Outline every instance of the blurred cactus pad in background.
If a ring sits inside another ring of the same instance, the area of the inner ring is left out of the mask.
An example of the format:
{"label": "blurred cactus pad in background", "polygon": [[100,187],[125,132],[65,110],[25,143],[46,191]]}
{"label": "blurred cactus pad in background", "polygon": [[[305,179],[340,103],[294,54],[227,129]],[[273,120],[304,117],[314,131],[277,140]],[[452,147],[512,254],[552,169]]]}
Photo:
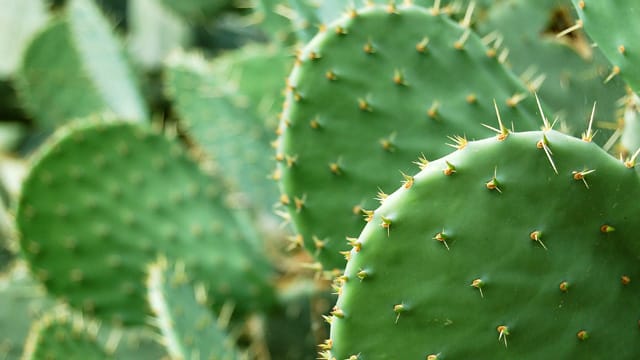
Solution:
{"label": "blurred cactus pad in background", "polygon": [[640,359],[640,1],[631,0],[0,0],[0,360],[39,359],[301,360]]}

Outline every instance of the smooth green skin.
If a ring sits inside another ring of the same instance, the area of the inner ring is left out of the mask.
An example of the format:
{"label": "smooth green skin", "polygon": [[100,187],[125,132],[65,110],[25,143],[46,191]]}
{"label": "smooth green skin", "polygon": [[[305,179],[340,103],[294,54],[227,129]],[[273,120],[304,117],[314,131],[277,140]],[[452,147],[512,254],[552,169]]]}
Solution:
{"label": "smooth green skin", "polygon": [[130,325],[144,325],[149,312],[144,287],[146,264],[155,259],[158,253],[184,260],[194,279],[207,285],[216,308],[229,299],[236,301],[238,315],[253,309],[269,307],[273,291],[270,284],[271,268],[262,255],[243,238],[230,212],[223,203],[223,187],[219,180],[205,174],[193,160],[187,157],[179,144],[140,126],[124,123],[92,123],[62,128],[51,142],[40,151],[24,183],[16,218],[22,252],[33,272],[53,295],[67,299],[72,306],[104,320]]}
{"label": "smooth green skin", "polygon": [[111,114],[121,118],[137,122],[144,122],[147,118],[147,110],[137,86],[133,81],[132,73],[112,32],[112,27],[91,0],[72,0],[67,5],[63,16],[54,21],[35,37],[25,52],[20,69],[17,75],[17,84],[21,101],[40,127],[48,129],[54,128],[75,119],[93,114]]}
{"label": "smooth green skin", "polygon": [[33,324],[25,350],[22,356],[21,360],[33,360],[68,359],[72,360],[99,359],[112,359],[100,345],[97,341],[96,336],[100,325],[93,323],[89,323],[78,315],[73,315],[66,313],[59,313],[54,312],[45,315]]}
{"label": "smooth green skin", "polygon": [[[353,250],[345,271],[346,279],[336,305],[344,314],[343,318],[332,318],[333,357],[344,359],[353,354],[360,354],[362,359],[424,359],[431,354],[439,354],[439,359],[605,359],[615,351],[616,358],[631,359],[640,356],[638,344],[639,268],[640,249],[637,205],[631,200],[640,197],[640,179],[635,172],[595,145],[554,131],[542,132],[511,133],[503,142],[495,137],[471,143],[465,148],[431,163],[417,175],[411,189],[401,188],[388,197],[359,237],[360,251]],[[558,173],[554,172],[544,150],[536,148],[543,135],[547,139]],[[582,181],[574,179],[573,171],[596,169],[586,177],[588,189]],[[496,329],[501,325],[508,326],[507,347]],[[500,192],[486,187],[496,174]],[[590,336],[586,341],[579,340],[576,333],[585,329]],[[449,176],[444,175],[448,161],[457,171]],[[440,232],[447,234],[446,244],[433,239]],[[471,285],[476,278],[483,282],[482,293]],[[540,243],[529,238],[533,231],[541,231]],[[600,229],[605,224],[615,227],[615,232],[603,233]],[[389,232],[381,226],[383,216],[391,221]],[[402,303],[406,309],[398,317],[393,307]],[[622,275],[630,276],[631,282],[624,286],[621,280]],[[560,291],[562,281],[569,282],[568,292]],[[368,274],[361,281],[357,275],[361,270]]]}
{"label": "smooth green skin", "polygon": [[288,0],[289,5],[295,14],[291,21],[299,41],[306,43],[312,39],[318,32],[322,20],[319,18],[318,7],[322,6],[322,2],[319,3],[312,0]]}
{"label": "smooth green skin", "polygon": [[169,9],[179,15],[191,21],[205,22],[208,20],[214,19],[224,8],[230,4],[230,0],[183,0],[179,1],[169,0],[161,0],[161,3]]}
{"label": "smooth green skin", "polygon": [[8,274],[4,274],[0,280],[0,360],[14,360],[19,358],[22,353],[24,342],[28,335],[32,322],[40,317],[53,303],[52,299],[47,298],[44,289],[27,274],[23,266],[15,267]]}
{"label": "smooth green skin", "polygon": [[[611,130],[604,129],[597,126],[601,121],[616,125],[617,119],[616,112],[619,107],[616,102],[625,95],[624,82],[618,76],[605,84],[604,82],[610,71],[608,61],[599,49],[590,47],[585,35],[581,32],[576,32],[578,39],[571,39],[567,36],[558,39],[555,33],[547,32],[553,20],[554,11],[565,13],[567,24],[556,24],[561,28],[553,30],[559,31],[573,24],[571,0],[548,0],[542,1],[512,0],[497,3],[488,9],[485,17],[479,18],[475,27],[482,36],[498,31],[503,37],[503,47],[510,50],[507,63],[516,74],[521,74],[534,69],[536,76],[544,74],[545,80],[537,92],[554,113],[550,118],[557,116],[563,132],[579,136],[587,126],[591,113],[593,104],[597,103],[593,127],[599,129],[594,141],[599,144],[604,144],[612,134]],[[586,48],[590,55],[586,57],[578,52],[577,46]]]}
{"label": "smooth green skin", "polygon": [[153,264],[149,267],[149,277],[147,282],[148,300],[155,315],[154,322],[159,328],[163,336],[163,342],[172,358],[179,359],[210,359],[231,360],[244,358],[224,329],[219,327],[216,319],[204,303],[196,295],[197,289],[189,282],[183,266],[169,265],[164,259]]}
{"label": "smooth green skin", "polygon": [[[215,163],[222,176],[228,181],[231,189],[240,194],[248,205],[264,213],[271,213],[273,205],[278,200],[277,187],[269,177],[275,165],[269,143],[272,136],[256,112],[257,104],[250,104],[248,108],[237,103],[243,91],[235,92],[227,87],[227,82],[221,78],[222,68],[215,72],[210,65],[194,55],[186,55],[181,58],[174,58],[165,70],[166,87],[165,92],[173,101],[173,105],[182,121],[186,130],[189,134]],[[272,96],[274,103],[279,90],[273,90],[264,97]],[[252,81],[259,82],[259,78]]]}
{"label": "smooth green skin", "polygon": [[[640,16],[640,4],[635,0],[619,0],[614,3],[604,0],[584,0],[585,7],[581,9],[579,5],[580,0],[571,0],[579,16],[583,23],[583,27],[586,32],[602,51],[614,67],[619,67],[621,76],[636,93],[640,93],[640,48],[640,40],[637,35],[640,31],[640,24],[637,20]],[[624,46],[624,51],[620,51],[620,46]]]}
{"label": "smooth green skin", "polygon": [[[517,93],[528,94],[521,83],[494,58],[488,57],[480,39],[471,32],[462,50],[455,49],[454,44],[465,31],[443,15],[433,16],[428,10],[415,6],[399,6],[397,15],[388,13],[387,8],[375,6],[360,10],[355,18],[343,18],[313,39],[299,55],[299,60],[288,80],[289,88],[282,118],[278,151],[281,192],[289,199],[288,210],[297,231],[304,237],[305,246],[327,269],[342,268],[345,262],[339,251],[347,249],[346,236],[356,236],[362,228],[362,214],[353,210],[356,205],[368,210],[374,207],[377,187],[386,192],[393,190],[401,177],[400,171],[407,173],[416,168],[410,163],[423,154],[429,159],[440,157],[453,150],[445,144],[448,136],[465,135],[469,139],[488,137],[494,133],[480,124],[497,125],[493,99],[497,102],[505,126],[520,129],[537,129],[540,122],[534,98],[530,96],[512,108],[506,105],[506,99]],[[426,35],[430,40],[427,51],[421,54],[416,47]],[[407,86],[394,83],[395,70],[403,71]],[[435,101],[439,103],[437,114],[433,119],[427,113]],[[359,99],[367,100],[372,111],[360,110]],[[370,40],[376,51],[370,55],[363,48]],[[385,150],[382,141],[394,137],[391,149]],[[313,237],[325,241],[325,248],[316,248]],[[337,175],[329,168],[332,163],[338,163],[340,171]],[[304,199],[304,207],[296,208],[295,198]],[[336,34],[336,26],[342,26],[348,34]],[[333,70],[337,79],[329,80],[325,74]],[[476,103],[468,103],[467,96],[476,95]],[[310,126],[313,119],[319,124],[317,130]],[[321,58],[314,60],[310,59],[312,52]]]}
{"label": "smooth green skin", "polygon": [[624,120],[624,127],[622,136],[620,142],[625,151],[632,154],[640,149],[640,98],[634,95],[630,95],[629,103],[627,105],[625,109]]}

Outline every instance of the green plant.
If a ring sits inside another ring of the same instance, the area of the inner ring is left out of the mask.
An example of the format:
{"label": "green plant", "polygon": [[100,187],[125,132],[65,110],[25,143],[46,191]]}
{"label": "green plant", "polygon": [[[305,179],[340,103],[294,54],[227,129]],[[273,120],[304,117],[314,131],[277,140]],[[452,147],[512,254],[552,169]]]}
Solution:
{"label": "green plant", "polygon": [[0,22],[0,48],[10,55],[0,60],[0,272],[0,350],[0,359],[59,358],[168,359],[204,358],[310,360],[319,357],[329,359],[417,359],[637,358],[638,255],[636,212],[640,162],[635,44],[632,2],[549,0],[432,0],[310,1],[306,0],[186,1],[11,0]]}

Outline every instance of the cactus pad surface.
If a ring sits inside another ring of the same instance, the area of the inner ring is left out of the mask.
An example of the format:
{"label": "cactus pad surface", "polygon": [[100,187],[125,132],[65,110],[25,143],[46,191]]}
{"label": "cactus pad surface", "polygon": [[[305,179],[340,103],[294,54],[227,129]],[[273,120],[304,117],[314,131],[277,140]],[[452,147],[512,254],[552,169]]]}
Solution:
{"label": "cactus pad surface", "polygon": [[54,295],[67,299],[71,305],[101,318],[129,325],[144,324],[148,309],[144,285],[147,264],[163,253],[171,259],[182,258],[194,280],[206,283],[218,307],[227,299],[236,299],[240,313],[250,308],[268,306],[271,292],[269,285],[270,267],[262,256],[241,236],[233,217],[223,202],[223,188],[217,180],[203,172],[195,161],[188,157],[180,145],[146,128],[126,123],[94,123],[61,129],[50,144],[41,151],[25,181],[17,215],[21,249],[34,273]]}
{"label": "cactus pad surface", "polygon": [[513,122],[516,129],[533,130],[538,128],[535,101],[518,79],[503,67],[493,49],[486,48],[478,37],[443,14],[434,14],[428,9],[412,5],[368,7],[351,11],[320,33],[299,53],[297,63],[289,78],[285,105],[279,129],[280,135],[276,157],[279,162],[275,177],[281,180],[282,202],[286,207],[307,249],[316,256],[327,269],[343,268],[344,260],[338,252],[347,248],[345,236],[356,236],[362,228],[362,210],[374,207],[376,189],[392,191],[403,173],[411,172],[412,162],[423,154],[428,159],[439,158],[453,149],[445,144],[450,136],[452,146],[464,137],[471,139],[488,137],[493,131],[481,125],[493,123],[495,118],[494,98],[504,117]]}
{"label": "cactus pad surface", "polygon": [[509,134],[506,138],[491,138],[470,143],[464,148],[431,163],[413,178],[412,186],[401,188],[386,198],[353,246],[344,276],[338,279],[339,298],[331,316],[331,339],[325,346],[325,357],[343,359],[353,356],[364,359],[482,359],[607,358],[613,350],[618,358],[632,359],[640,356],[639,340],[640,276],[637,207],[627,200],[640,197],[640,179],[633,169],[610,156],[594,144],[550,130]]}

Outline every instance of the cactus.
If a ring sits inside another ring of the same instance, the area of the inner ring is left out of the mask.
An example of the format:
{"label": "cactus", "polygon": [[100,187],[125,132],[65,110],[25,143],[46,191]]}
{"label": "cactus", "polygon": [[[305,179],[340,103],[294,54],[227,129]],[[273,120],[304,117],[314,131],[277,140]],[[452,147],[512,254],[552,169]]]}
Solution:
{"label": "cactus", "polygon": [[[174,99],[174,105],[183,122],[184,126],[219,168],[224,170],[224,176],[232,190],[242,195],[251,206],[265,213],[271,213],[272,204],[277,201],[277,189],[269,183],[268,176],[273,164],[265,125],[257,113],[257,103],[247,109],[238,106],[235,101],[239,96],[222,85],[222,70],[214,71],[213,66],[207,63],[200,57],[193,55],[177,55],[170,58],[166,74],[166,92],[169,98]],[[278,94],[278,87],[271,93]],[[209,115],[215,113],[215,118]]]}
{"label": "cactus", "polygon": [[25,52],[20,69],[16,75],[21,101],[33,116],[38,125],[46,129],[51,129],[76,118],[85,117],[92,114],[112,114],[123,119],[139,122],[147,121],[147,108],[131,76],[131,70],[123,57],[118,43],[111,33],[109,24],[91,0],[70,0],[67,5],[63,16],[54,20],[35,37]]}
{"label": "cactus", "polygon": [[163,342],[174,359],[209,359],[232,360],[246,358],[235,346],[233,339],[228,336],[207,307],[206,292],[202,285],[193,287],[189,282],[184,264],[179,262],[171,266],[164,257],[149,266],[149,274],[147,282],[148,294],[148,300],[155,315],[154,322],[163,335]]}
{"label": "cactus", "polygon": [[637,20],[640,15],[640,11],[635,0],[620,0],[613,5],[609,2],[598,0],[572,0],[580,19],[576,27],[583,27],[586,32],[597,44],[613,65],[607,81],[619,74],[637,94],[640,90],[640,72],[638,68],[640,61],[640,53],[636,49],[640,48],[637,35],[640,31],[640,25]]}
{"label": "cactus", "polygon": [[354,10],[320,34],[299,53],[298,62],[289,79],[285,108],[279,130],[281,134],[276,157],[279,162],[276,177],[281,179],[282,202],[288,209],[296,229],[303,238],[304,244],[328,269],[341,268],[344,263],[339,251],[347,249],[346,236],[355,236],[361,229],[361,209],[371,209],[376,187],[382,192],[391,191],[397,174],[408,171],[408,164],[422,154],[428,159],[443,156],[452,149],[443,142],[450,136],[452,147],[466,138],[488,137],[493,131],[483,126],[495,117],[493,100],[497,101],[504,115],[516,124],[506,124],[524,130],[537,128],[537,109],[533,98],[515,77],[504,69],[498,60],[497,49],[484,47],[479,38],[469,30],[452,22],[447,17],[418,6],[403,5],[399,6],[372,6],[362,10]]}
{"label": "cactus", "polygon": [[544,131],[500,134],[496,137],[472,142],[451,154],[431,163],[412,178],[411,186],[403,186],[384,200],[353,245],[344,275],[337,280],[339,298],[331,314],[331,339],[325,345],[325,358],[463,359],[607,358],[614,347],[618,358],[632,359],[640,356],[637,344],[638,309],[640,305],[637,261],[640,249],[636,234],[640,231],[633,203],[625,200],[640,197],[640,179],[632,169],[633,161],[622,163],[611,157],[585,136],[584,141],[548,129]]}
{"label": "cactus", "polygon": [[29,277],[24,266],[16,265],[0,278],[0,333],[2,337],[0,341],[0,359],[7,360],[19,358],[30,329],[32,322],[41,317],[54,303],[47,298],[43,288]]}
{"label": "cactus", "polygon": [[270,301],[270,267],[264,258],[242,238],[232,216],[223,203],[220,182],[202,172],[198,165],[186,156],[179,145],[142,127],[125,123],[89,123],[62,128],[51,142],[40,151],[25,182],[18,206],[17,221],[21,250],[32,270],[52,294],[67,299],[72,306],[99,317],[128,325],[143,325],[148,312],[143,287],[146,264],[154,259],[157,253],[184,260],[195,280],[206,283],[218,308],[228,298],[237,301],[239,314],[250,309],[269,307]]}
{"label": "cactus", "polygon": [[[479,33],[488,41],[500,41],[509,52],[507,63],[529,86],[537,91],[558,118],[559,123],[563,125],[563,131],[578,137],[591,117],[593,103],[597,103],[594,125],[602,122],[615,123],[618,107],[616,103],[625,93],[623,80],[616,78],[604,83],[609,73],[608,62],[599,49],[591,47],[583,33],[576,30],[569,35],[558,38],[557,36],[575,21],[572,17],[572,7],[569,0],[548,0],[538,1],[517,0],[497,3],[488,10],[485,18],[479,19],[476,25]],[[613,133],[599,125],[594,141],[603,145]]]}
{"label": "cactus", "polygon": [[67,309],[61,308],[45,315],[32,326],[22,358],[23,360],[72,359],[107,359],[111,358],[96,340],[99,328],[99,324],[72,313]]}

